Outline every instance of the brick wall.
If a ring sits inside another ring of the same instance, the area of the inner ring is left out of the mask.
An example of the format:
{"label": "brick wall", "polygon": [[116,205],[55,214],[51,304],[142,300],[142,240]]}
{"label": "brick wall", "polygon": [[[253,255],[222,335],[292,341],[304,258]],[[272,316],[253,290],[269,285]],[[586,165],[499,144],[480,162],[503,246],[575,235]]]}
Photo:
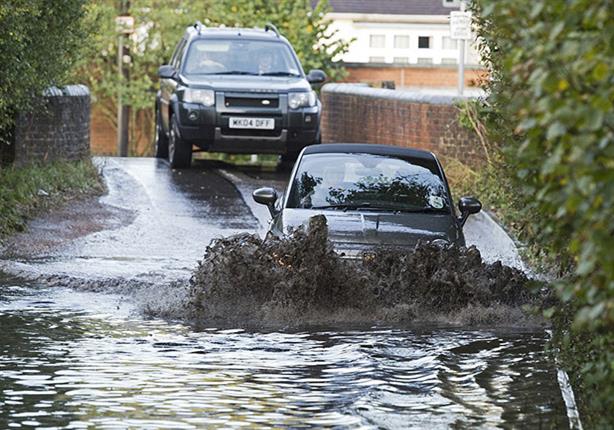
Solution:
{"label": "brick wall", "polygon": [[91,116],[91,150],[93,154],[102,155],[115,155],[117,152],[117,135],[116,126],[93,104]]}
{"label": "brick wall", "polygon": [[431,151],[440,156],[453,158],[470,165],[478,165],[484,160],[484,154],[475,134],[458,123],[459,110],[455,104],[456,98],[449,96],[427,96],[409,91],[378,89],[349,84],[326,84],[322,89],[321,96],[323,105],[322,128],[322,139],[324,143],[376,143],[418,148]]}
{"label": "brick wall", "polygon": [[14,135],[14,164],[21,165],[37,162],[43,162],[57,160],[74,160],[86,158],[90,155],[90,94],[88,88],[82,85],[72,85],[61,89],[54,87],[47,89],[39,108],[30,113],[19,115],[15,124]]}
{"label": "brick wall", "polygon": [[[363,63],[347,63],[345,65],[348,75],[344,82],[377,83],[384,81],[394,81],[397,88],[402,87],[431,87],[435,88],[448,87],[456,87],[458,83],[457,66],[444,66],[388,65],[384,66],[375,64]],[[480,83],[487,75],[485,69],[466,66],[464,79],[466,87],[477,87]]]}

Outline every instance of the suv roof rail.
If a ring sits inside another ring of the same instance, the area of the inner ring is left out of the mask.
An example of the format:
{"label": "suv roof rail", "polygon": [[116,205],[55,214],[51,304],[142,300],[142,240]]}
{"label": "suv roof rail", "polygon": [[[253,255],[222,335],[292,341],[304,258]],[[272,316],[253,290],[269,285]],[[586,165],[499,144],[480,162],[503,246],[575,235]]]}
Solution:
{"label": "suv roof rail", "polygon": [[271,23],[268,23],[264,25],[265,32],[269,31],[273,31],[278,39],[279,38],[281,37],[280,33],[276,26]]}
{"label": "suv roof rail", "polygon": [[197,20],[193,26],[197,31],[199,35],[200,34],[202,30],[206,28],[206,26],[202,24],[202,22],[198,20]]}

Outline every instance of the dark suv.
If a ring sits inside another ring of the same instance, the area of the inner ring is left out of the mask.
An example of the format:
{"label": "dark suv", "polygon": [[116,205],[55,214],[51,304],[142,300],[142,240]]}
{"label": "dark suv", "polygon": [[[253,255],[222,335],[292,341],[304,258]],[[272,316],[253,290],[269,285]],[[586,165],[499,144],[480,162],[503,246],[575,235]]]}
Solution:
{"label": "dark suv", "polygon": [[190,167],[194,145],[201,151],[251,154],[258,153],[279,154],[289,160],[295,158],[304,146],[320,142],[320,123],[321,103],[310,85],[324,82],[326,75],[320,70],[312,70],[306,76],[293,48],[272,24],[263,29],[207,28],[198,22],[188,28],[176,48],[169,64],[159,67],[160,89],[156,98],[156,122],[155,153],[158,158],[168,158],[173,168]]}

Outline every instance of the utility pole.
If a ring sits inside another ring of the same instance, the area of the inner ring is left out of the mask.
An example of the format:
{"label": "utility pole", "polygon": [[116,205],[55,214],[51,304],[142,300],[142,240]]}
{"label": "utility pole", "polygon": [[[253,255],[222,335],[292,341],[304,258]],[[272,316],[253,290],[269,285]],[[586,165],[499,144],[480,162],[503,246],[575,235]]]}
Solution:
{"label": "utility pole", "polygon": [[[465,71],[464,73],[465,61],[465,55],[466,39],[460,39],[459,56],[458,81],[458,92],[462,97],[464,90],[464,77]],[[461,0],[460,5],[460,11],[464,13],[466,8],[465,1]]]}
{"label": "utility pole", "polygon": [[464,0],[460,0],[460,11],[452,11],[450,14],[450,36],[453,40],[457,40],[459,44],[458,78],[458,94],[462,97],[464,90],[464,84],[465,54],[466,40],[472,39],[471,26],[471,13],[466,11],[466,3]]}
{"label": "utility pole", "polygon": [[120,13],[116,20],[118,31],[118,54],[117,58],[118,72],[121,83],[118,90],[117,113],[117,151],[119,156],[124,157],[128,156],[129,132],[129,126],[130,106],[123,103],[123,96],[122,85],[129,83],[130,75],[129,69],[126,64],[130,58],[129,44],[124,42],[125,37],[132,32],[134,24],[133,18],[129,16],[130,0],[121,0]]}

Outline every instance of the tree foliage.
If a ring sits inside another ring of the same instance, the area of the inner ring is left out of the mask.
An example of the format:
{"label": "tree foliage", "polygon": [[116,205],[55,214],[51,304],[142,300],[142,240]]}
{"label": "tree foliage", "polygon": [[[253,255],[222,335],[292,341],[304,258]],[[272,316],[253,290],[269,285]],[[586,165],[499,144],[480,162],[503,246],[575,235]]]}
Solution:
{"label": "tree foliage", "polygon": [[[602,415],[592,423],[596,426],[612,426],[614,403],[614,221],[614,1],[606,0],[480,0],[474,6],[478,15],[479,32],[484,42],[483,53],[491,69],[490,95],[485,110],[491,134],[502,143],[503,157],[515,181],[515,185],[528,226],[526,233],[552,253],[567,256],[574,273],[557,287],[563,301],[573,303],[574,336],[582,331],[591,335],[585,337],[589,345],[577,345],[584,353],[580,374],[587,390],[591,390],[590,407]],[[566,342],[571,349],[573,342]]]}
{"label": "tree foliage", "polygon": [[[153,141],[154,96],[158,86],[157,73],[159,66],[168,62],[186,27],[199,20],[209,26],[224,25],[228,27],[263,27],[266,22],[274,23],[293,45],[306,70],[313,68],[323,68],[333,80],[342,76],[344,70],[331,60],[337,55],[347,50],[347,42],[335,41],[327,23],[323,18],[329,4],[324,0],[313,10],[308,0],[193,0],[189,1],[171,0],[131,0],[129,14],[135,18],[135,31],[127,41],[130,49],[129,80],[119,76],[117,62],[118,37],[114,22],[118,13],[116,0],[104,0],[90,3],[88,17],[89,26],[97,29],[93,42],[75,76],[89,86],[93,93],[96,110],[104,114],[113,125],[116,121],[117,97],[121,92],[123,103],[131,105],[131,154],[141,154],[150,148],[149,142]],[[148,142],[145,148],[136,149],[136,142]]]}
{"label": "tree foliage", "polygon": [[68,73],[79,55],[79,49],[87,33],[83,27],[84,7],[86,0],[3,0],[0,4],[0,56],[2,63],[0,82],[0,130],[8,130],[12,126],[16,112],[29,110],[36,102],[36,96],[41,94],[43,89],[51,85],[62,85]]}
{"label": "tree foliage", "polygon": [[293,46],[306,72],[312,69],[321,69],[325,71],[331,80],[337,80],[343,77],[345,72],[340,63],[333,61],[334,58],[346,52],[351,42],[337,39],[334,31],[330,30],[330,22],[324,19],[326,13],[330,11],[328,0],[322,0],[312,9],[310,0],[217,0],[212,10],[212,15],[204,21],[213,25],[221,25],[240,27],[257,27],[261,28],[267,23],[273,23]]}

